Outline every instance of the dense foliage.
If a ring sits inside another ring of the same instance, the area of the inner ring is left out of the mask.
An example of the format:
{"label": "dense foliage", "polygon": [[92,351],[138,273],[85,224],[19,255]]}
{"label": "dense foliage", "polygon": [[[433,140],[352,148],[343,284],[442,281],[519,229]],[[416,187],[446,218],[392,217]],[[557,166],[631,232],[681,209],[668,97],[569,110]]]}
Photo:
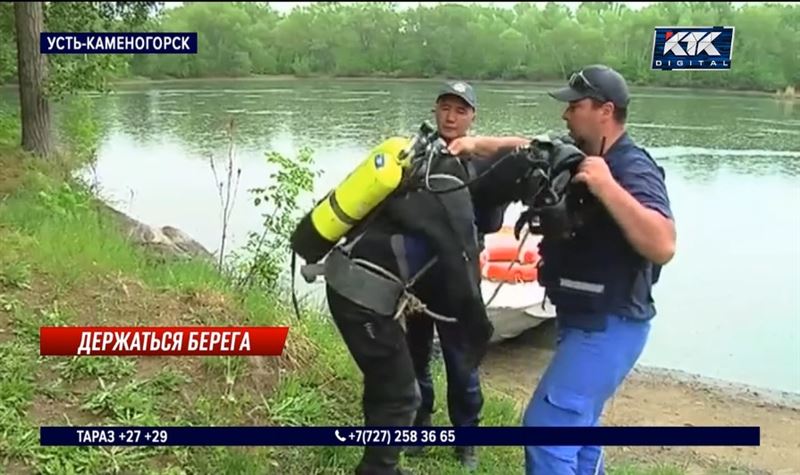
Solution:
{"label": "dense foliage", "polygon": [[[702,2],[657,3],[635,11],[620,3],[583,3],[574,13],[564,6],[553,2],[542,8],[521,1],[513,9],[451,4],[426,5],[404,9],[392,3],[310,4],[281,15],[266,3],[185,3],[178,8],[163,9],[142,28],[169,31],[190,31],[199,33],[199,54],[191,55],[117,56],[108,72],[118,77],[181,78],[286,74],[309,75],[412,77],[454,76],[476,79],[517,79],[538,80],[561,79],[583,64],[602,62],[618,68],[632,83],[669,86],[689,86],[773,90],[800,85],[800,5],[754,5]],[[724,73],[651,71],[653,27],[666,25],[732,25],[736,27],[732,70]],[[14,42],[6,40],[13,34],[13,25],[0,19],[0,82],[15,80]],[[73,6],[74,14],[47,18],[59,18],[59,26],[71,30],[124,29],[123,20],[113,27],[98,21],[87,23]],[[0,18],[8,18],[2,12],[10,9],[10,3],[0,4]]]}
{"label": "dense foliage", "polygon": [[[269,74],[418,77],[445,76],[486,79],[560,79],[586,63],[603,62],[619,69],[631,82],[664,85],[687,85],[772,90],[800,83],[800,6],[770,5],[748,6],[727,3],[657,3],[636,12],[619,3],[585,3],[573,14],[567,7],[552,2],[542,9],[527,3],[518,3],[513,9],[445,4],[403,10],[387,2],[354,5],[312,4],[282,16],[267,6],[253,4],[191,3],[165,12],[157,24],[164,30],[198,31],[200,54],[176,59],[165,56],[138,57],[133,60],[132,73],[149,77],[190,77]],[[666,25],[735,25],[736,29],[732,70],[724,73],[694,72],[667,73],[650,70],[654,27]]]}
{"label": "dense foliage", "polygon": [[[136,31],[155,28],[156,23],[149,19],[156,10],[157,2],[50,2],[43,5],[45,20],[44,31],[78,32],[87,31]],[[60,99],[65,95],[78,90],[107,90],[109,78],[129,75],[130,56],[122,55],[92,55],[48,55],[49,81],[45,86],[51,99]],[[0,2],[0,84],[8,82],[17,82],[17,46],[15,32],[13,2]]]}

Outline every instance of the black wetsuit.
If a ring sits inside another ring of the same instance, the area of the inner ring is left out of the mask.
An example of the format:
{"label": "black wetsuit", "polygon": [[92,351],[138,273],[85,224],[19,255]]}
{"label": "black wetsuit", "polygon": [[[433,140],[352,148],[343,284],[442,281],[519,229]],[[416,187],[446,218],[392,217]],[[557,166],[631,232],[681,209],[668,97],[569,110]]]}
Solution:
{"label": "black wetsuit", "polygon": [[[439,287],[440,295],[467,335],[465,357],[467,367],[476,367],[486,351],[493,329],[486,313],[480,288],[479,250],[474,211],[468,187],[439,195],[420,189],[392,196],[352,247],[351,258],[363,259],[378,265],[398,277],[407,278],[415,274],[431,257],[438,257],[437,265],[448,277]],[[329,308],[345,343],[364,376],[363,401],[364,423],[368,426],[411,426],[420,402],[420,396],[413,365],[400,321],[362,306],[344,297],[328,283],[326,287]],[[396,474],[399,455],[402,447],[368,446],[356,471],[360,475]],[[458,182],[434,178],[442,174],[459,178],[463,182],[469,180],[467,169],[454,157],[436,159],[431,168],[431,186],[440,189],[458,186]],[[398,258],[397,248],[392,246],[393,237],[401,236],[403,258]]]}

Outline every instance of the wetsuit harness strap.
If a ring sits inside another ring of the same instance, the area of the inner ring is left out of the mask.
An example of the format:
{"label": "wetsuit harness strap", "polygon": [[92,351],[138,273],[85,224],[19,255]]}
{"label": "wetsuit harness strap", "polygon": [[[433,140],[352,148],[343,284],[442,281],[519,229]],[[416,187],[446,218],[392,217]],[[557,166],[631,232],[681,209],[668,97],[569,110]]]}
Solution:
{"label": "wetsuit harness strap", "polygon": [[404,291],[403,284],[391,276],[381,272],[377,272],[369,266],[364,265],[364,261],[350,258],[342,250],[335,248],[330,252],[325,261],[325,279],[329,285],[344,297],[353,302],[384,316],[394,315],[397,303]]}
{"label": "wetsuit harness strap", "polygon": [[457,321],[455,318],[447,317],[431,310],[415,295],[410,290],[417,280],[438,261],[438,257],[433,257],[413,276],[404,284],[402,280],[383,267],[372,262],[361,259],[353,259],[353,262],[370,269],[381,276],[394,281],[398,285],[402,286],[402,291],[393,318],[396,319],[420,312],[424,313],[432,318],[443,321],[453,323]]}
{"label": "wetsuit harness strap", "polygon": [[397,276],[383,267],[367,260],[349,257],[342,250],[335,248],[327,257],[324,262],[324,276],[329,285],[344,297],[381,315],[392,316],[395,320],[417,312],[422,312],[433,318],[449,322],[456,322],[455,318],[449,318],[432,311],[414,295],[409,290],[416,280],[436,262],[436,258],[432,259],[406,283]]}

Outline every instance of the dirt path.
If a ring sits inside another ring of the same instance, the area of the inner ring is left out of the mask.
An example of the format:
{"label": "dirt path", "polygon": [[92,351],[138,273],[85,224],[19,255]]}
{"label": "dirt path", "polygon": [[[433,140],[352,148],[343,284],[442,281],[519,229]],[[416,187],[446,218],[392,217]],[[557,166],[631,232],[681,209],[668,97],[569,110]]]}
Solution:
{"label": "dirt path", "polygon": [[[643,459],[679,462],[688,468],[687,473],[704,473],[699,467],[724,465],[749,469],[753,473],[800,474],[800,405],[795,401],[772,401],[757,392],[713,387],[695,380],[686,380],[671,373],[637,369],[628,379],[612,401],[607,404],[603,419],[603,425],[632,426],[661,425],[671,426],[692,425],[718,425],[761,426],[761,447],[609,448],[609,458]],[[551,327],[535,330],[512,341],[504,342],[494,347],[483,366],[483,378],[491,383],[492,389],[504,392],[518,401],[521,413],[552,353],[548,348],[553,334]]]}

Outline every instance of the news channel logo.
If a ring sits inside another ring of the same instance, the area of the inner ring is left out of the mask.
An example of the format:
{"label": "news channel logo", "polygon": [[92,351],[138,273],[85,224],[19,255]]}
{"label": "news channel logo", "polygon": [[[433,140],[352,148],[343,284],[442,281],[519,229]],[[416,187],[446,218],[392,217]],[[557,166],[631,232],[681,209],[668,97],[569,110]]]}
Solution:
{"label": "news channel logo", "polygon": [[733,49],[734,27],[723,26],[705,27],[687,27],[674,26],[670,27],[656,27],[654,33],[652,64],[652,69],[666,71],[679,71],[683,70],[700,71],[721,71],[730,70]]}

